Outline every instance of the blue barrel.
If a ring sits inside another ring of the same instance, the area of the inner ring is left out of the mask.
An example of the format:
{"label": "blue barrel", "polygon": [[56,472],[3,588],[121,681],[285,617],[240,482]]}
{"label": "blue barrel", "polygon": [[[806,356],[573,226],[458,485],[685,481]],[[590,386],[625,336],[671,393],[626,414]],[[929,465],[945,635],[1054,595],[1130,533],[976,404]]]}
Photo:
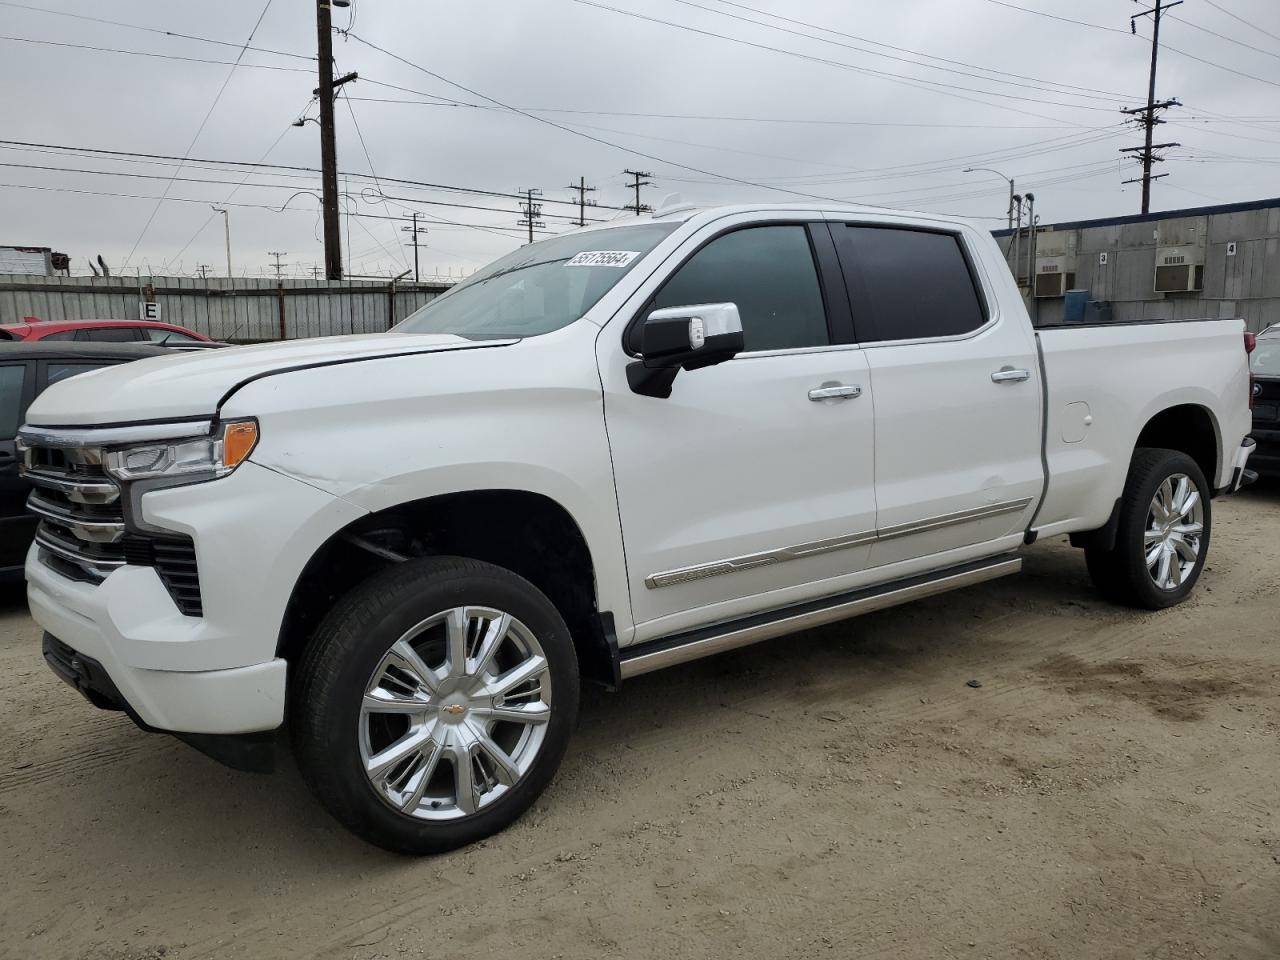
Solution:
{"label": "blue barrel", "polygon": [[1073,289],[1066,291],[1064,298],[1064,308],[1063,321],[1069,323],[1079,323],[1084,321],[1089,291],[1082,289]]}

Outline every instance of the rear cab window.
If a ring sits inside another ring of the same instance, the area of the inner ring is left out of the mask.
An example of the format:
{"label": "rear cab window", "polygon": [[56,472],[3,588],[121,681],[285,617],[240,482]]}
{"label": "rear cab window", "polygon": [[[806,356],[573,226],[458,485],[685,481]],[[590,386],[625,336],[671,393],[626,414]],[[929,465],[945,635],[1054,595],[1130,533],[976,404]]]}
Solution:
{"label": "rear cab window", "polygon": [[975,332],[986,324],[989,315],[960,236],[950,232],[838,223],[832,225],[854,308],[854,323],[860,343],[939,339],[962,336]]}

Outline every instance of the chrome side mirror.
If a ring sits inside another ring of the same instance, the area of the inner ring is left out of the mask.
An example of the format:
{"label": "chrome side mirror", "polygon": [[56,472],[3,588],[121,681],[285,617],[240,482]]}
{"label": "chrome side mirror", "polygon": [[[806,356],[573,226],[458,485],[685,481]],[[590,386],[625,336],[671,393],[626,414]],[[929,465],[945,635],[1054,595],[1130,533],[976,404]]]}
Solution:
{"label": "chrome side mirror", "polygon": [[673,381],[680,369],[693,370],[730,360],[745,348],[739,309],[732,302],[665,308],[653,311],[643,320],[640,332],[640,359],[627,366],[628,381],[633,392],[648,396],[665,398],[670,396]]}

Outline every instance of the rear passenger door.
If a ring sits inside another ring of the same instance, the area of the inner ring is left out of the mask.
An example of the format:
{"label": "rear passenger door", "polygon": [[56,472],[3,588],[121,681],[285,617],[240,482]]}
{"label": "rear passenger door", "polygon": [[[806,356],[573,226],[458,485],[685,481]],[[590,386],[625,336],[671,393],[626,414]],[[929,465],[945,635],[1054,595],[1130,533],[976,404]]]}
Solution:
{"label": "rear passenger door", "polygon": [[980,239],[963,231],[835,222],[832,226],[850,294],[857,337],[867,358],[875,408],[875,487],[878,510],[877,539],[869,564],[878,566],[925,557],[959,562],[992,549],[1015,545],[1028,524],[1042,490],[1040,375],[1033,332],[1022,312],[1003,315],[973,251]]}
{"label": "rear passenger door", "polygon": [[26,511],[25,504],[29,486],[19,475],[15,438],[34,393],[34,380],[31,362],[0,363],[0,571],[20,566],[34,533],[35,521]]}

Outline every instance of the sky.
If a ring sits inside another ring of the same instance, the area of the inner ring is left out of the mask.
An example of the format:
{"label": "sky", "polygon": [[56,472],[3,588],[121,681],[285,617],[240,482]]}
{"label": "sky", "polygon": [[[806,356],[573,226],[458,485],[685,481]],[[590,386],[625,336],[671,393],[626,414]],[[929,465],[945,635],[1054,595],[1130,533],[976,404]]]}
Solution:
{"label": "sky", "polygon": [[[419,275],[457,279],[526,241],[517,191],[542,190],[539,237],[572,229],[578,212],[569,183],[592,185],[588,221],[624,220],[633,197],[624,169],[650,173],[641,202],[815,202],[835,200],[971,216],[992,228],[1004,226],[1011,176],[1019,193],[1033,192],[1042,223],[1135,213],[1140,209],[1139,166],[1119,150],[1143,141],[1120,111],[1146,103],[1151,17],[1128,21],[1150,5],[1118,0],[608,0],[357,0],[333,11],[336,69],[360,74],[336,105],[344,252],[350,275],[388,276],[413,269],[409,215],[419,213]],[[223,217],[210,204],[228,210],[233,274],[271,277],[278,252],[284,276],[311,278],[323,265],[319,203],[319,127],[294,120],[317,117],[315,0],[112,0],[0,0],[0,244],[48,246],[71,255],[75,275],[101,254],[115,274],[227,275]],[[1171,143],[1152,190],[1156,211],[1280,195],[1280,4],[1272,0],[1185,0],[1162,19],[1157,99],[1177,98],[1155,140]]]}

